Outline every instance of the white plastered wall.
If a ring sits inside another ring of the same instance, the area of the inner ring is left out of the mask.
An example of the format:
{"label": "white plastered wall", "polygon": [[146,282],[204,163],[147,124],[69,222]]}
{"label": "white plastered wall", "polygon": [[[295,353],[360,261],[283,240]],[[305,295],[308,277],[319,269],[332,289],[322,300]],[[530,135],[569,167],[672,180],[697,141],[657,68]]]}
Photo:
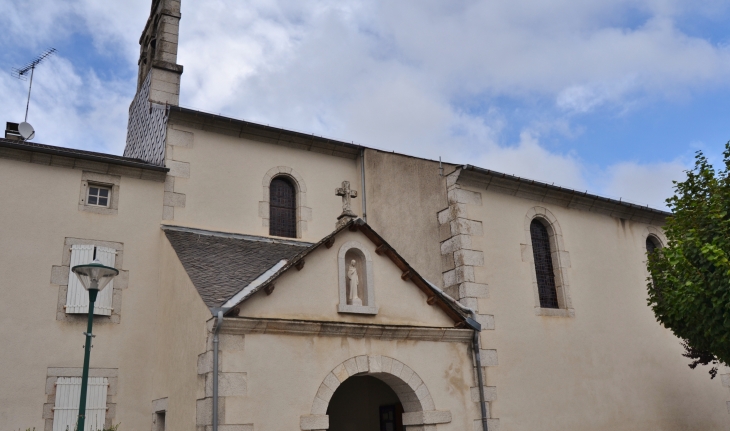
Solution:
{"label": "white plastered wall", "polygon": [[4,199],[0,209],[0,297],[0,313],[3,323],[0,327],[0,364],[6,364],[0,370],[0,429],[44,429],[43,405],[47,402],[46,379],[50,368],[79,368],[83,363],[85,321],[56,321],[59,286],[51,282],[53,267],[62,265],[66,238],[116,242],[124,245],[123,268],[129,276],[119,323],[111,323],[108,318],[95,320],[91,368],[118,369],[115,421],[124,423],[127,429],[148,429],[151,385],[151,360],[154,341],[155,311],[159,265],[158,255],[160,236],[159,229],[163,183],[121,177],[118,214],[97,214],[78,210],[78,202],[83,170],[0,159],[0,195]]}
{"label": "white plastered wall", "polygon": [[161,249],[161,277],[154,349],[155,351],[152,399],[167,398],[165,425],[167,429],[186,431],[196,430],[196,400],[203,397],[199,392],[199,378],[196,372],[198,368],[198,355],[206,349],[207,321],[211,319],[211,313],[198,293],[169,242],[160,231],[163,237]]}
{"label": "white plastered wall", "polygon": [[[469,217],[482,222],[484,235],[472,238],[474,246],[484,251],[484,266],[475,268],[476,277],[490,285],[489,298],[479,298],[479,311],[495,316],[496,329],[481,333],[485,344],[499,351],[499,366],[487,368],[487,384],[498,388],[498,397],[491,405],[493,416],[500,417],[500,429],[621,430],[653,429],[672,430],[695,430],[726,429],[729,421],[726,405],[727,395],[719,379],[711,380],[705,369],[689,370],[678,339],[657,323],[646,301],[645,239],[650,229],[644,224],[537,202],[462,185],[464,189],[481,193],[483,205],[469,207]],[[564,269],[570,277],[570,291],[575,317],[536,316],[533,283],[534,264],[521,258],[525,248],[525,218],[537,205],[548,209],[560,224],[565,249],[570,251],[570,266]]]}
{"label": "white plastered wall", "polygon": [[[220,343],[235,346],[232,351],[222,350],[222,369],[230,370],[230,374],[246,374],[245,391],[224,396],[222,410],[226,424],[234,424],[242,429],[298,430],[307,429],[305,420],[312,419],[313,405],[326,377],[341,364],[352,358],[381,356],[395,359],[417,374],[432,397],[434,411],[449,412],[449,422],[437,425],[439,430],[471,430],[473,426],[471,417],[478,414],[469,389],[473,378],[470,355],[466,343],[413,341],[391,341],[363,338],[327,337],[258,334],[236,335],[225,334]],[[323,407],[314,407],[316,413],[321,413]]]}
{"label": "white plastered wall", "polygon": [[[342,213],[342,199],[334,194],[343,181],[350,181],[353,188],[359,191],[360,169],[358,160],[339,157],[190,128],[172,124],[169,130],[167,153],[175,184],[168,184],[167,223],[219,231],[269,236],[267,205],[259,204],[266,201],[261,193],[264,179],[273,177],[272,173],[284,173],[298,183],[299,188],[298,217],[299,240],[314,242],[335,230],[336,217]],[[356,214],[361,215],[361,199],[352,199],[352,209]],[[303,190],[306,196],[306,202],[301,202]]]}
{"label": "white plastered wall", "polygon": [[[274,291],[269,295],[262,289],[241,305],[239,315],[249,317],[317,320],[358,323],[400,325],[417,325],[437,327],[453,327],[455,322],[436,305],[426,304],[427,297],[414,283],[401,279],[401,271],[388,257],[379,255],[375,251],[375,246],[360,232],[344,231],[337,235],[333,248],[320,247],[305,258],[305,265],[301,271],[294,268],[283,274],[276,282]],[[373,315],[338,313],[339,295],[338,252],[341,246],[350,241],[355,241],[367,248],[373,260],[373,288],[375,305],[379,308],[377,314]]]}

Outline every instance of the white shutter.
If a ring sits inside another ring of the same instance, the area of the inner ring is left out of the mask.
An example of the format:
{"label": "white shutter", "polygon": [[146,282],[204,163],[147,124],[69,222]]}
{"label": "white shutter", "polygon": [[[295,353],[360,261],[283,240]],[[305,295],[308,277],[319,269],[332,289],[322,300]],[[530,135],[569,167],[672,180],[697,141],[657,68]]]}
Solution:
{"label": "white shutter", "polygon": [[[86,291],[76,275],[70,270],[67,298],[66,313],[77,314],[87,314],[89,302],[88,291]],[[73,245],[71,248],[71,260],[70,269],[77,265],[86,264],[93,261],[95,245]],[[99,294],[95,303],[94,315],[111,315],[112,309],[113,287],[113,280]],[[115,267],[116,250],[104,247],[96,247],[96,258],[107,266]]]}
{"label": "white shutter", "polygon": [[[81,388],[81,377],[59,377],[56,383],[56,396],[54,410],[53,431],[74,431],[77,422]],[[86,415],[84,431],[95,431],[103,429],[105,420],[107,391],[108,383],[107,378],[99,377],[90,377],[88,381]]]}
{"label": "white shutter", "polygon": [[[88,313],[88,292],[86,291],[76,275],[70,270],[67,296],[66,313],[80,313],[84,314]],[[94,245],[73,245],[71,248],[71,256],[70,269],[77,265],[87,264],[93,261]]]}
{"label": "white shutter", "polygon": [[106,410],[106,404],[108,383],[106,378],[96,377],[98,378],[89,378],[87,394],[87,401],[85,427],[85,431],[95,431],[104,429]]}
{"label": "white shutter", "polygon": [[[94,315],[111,315],[112,311],[113,285],[113,279],[98,295],[94,310]],[[115,267],[116,250],[111,248],[101,247],[96,247],[96,259],[100,261],[103,264],[110,267]]]}

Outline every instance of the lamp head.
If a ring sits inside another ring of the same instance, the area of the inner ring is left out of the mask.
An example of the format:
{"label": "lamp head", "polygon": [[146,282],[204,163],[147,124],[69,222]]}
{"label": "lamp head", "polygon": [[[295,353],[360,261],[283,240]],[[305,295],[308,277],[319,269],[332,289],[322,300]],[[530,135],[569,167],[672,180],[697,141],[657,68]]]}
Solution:
{"label": "lamp head", "polygon": [[101,291],[119,272],[117,269],[103,265],[100,261],[95,259],[95,260],[88,264],[74,266],[72,270],[76,275],[86,290],[94,290]]}

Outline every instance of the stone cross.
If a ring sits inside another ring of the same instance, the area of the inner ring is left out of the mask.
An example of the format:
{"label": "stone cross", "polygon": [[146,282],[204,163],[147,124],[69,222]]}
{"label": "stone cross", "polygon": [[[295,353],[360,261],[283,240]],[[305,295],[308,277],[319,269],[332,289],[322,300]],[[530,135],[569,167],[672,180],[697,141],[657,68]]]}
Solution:
{"label": "stone cross", "polygon": [[352,212],[351,207],[351,198],[357,198],[357,191],[350,189],[350,185],[349,181],[342,181],[342,187],[336,189],[336,196],[341,196],[342,200],[343,212],[338,218],[339,219],[346,217],[356,217],[356,215]]}

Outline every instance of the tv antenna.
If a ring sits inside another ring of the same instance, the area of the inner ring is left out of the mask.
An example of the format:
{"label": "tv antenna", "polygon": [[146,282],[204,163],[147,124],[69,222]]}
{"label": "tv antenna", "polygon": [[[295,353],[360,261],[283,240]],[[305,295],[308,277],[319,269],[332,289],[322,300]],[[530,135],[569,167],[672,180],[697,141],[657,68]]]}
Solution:
{"label": "tv antenna", "polygon": [[28,79],[28,75],[30,75],[29,91],[27,100],[24,124],[27,124],[27,120],[33,77],[35,67],[37,66],[47,58],[57,51],[55,48],[49,48],[29,63],[22,67],[17,69],[13,67],[11,75],[14,77],[24,81]]}

